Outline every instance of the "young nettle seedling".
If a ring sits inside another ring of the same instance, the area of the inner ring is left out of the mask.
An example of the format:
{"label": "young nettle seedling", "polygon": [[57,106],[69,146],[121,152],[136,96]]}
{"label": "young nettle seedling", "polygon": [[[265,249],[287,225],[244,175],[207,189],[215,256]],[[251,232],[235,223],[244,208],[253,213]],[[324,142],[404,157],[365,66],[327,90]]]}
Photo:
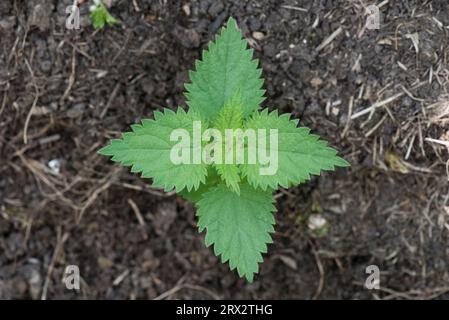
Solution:
{"label": "young nettle seedling", "polygon": [[118,20],[113,17],[109,12],[106,7],[102,2],[101,0],[94,0],[94,4],[90,7],[90,13],[92,24],[93,25],[95,29],[100,29],[104,28],[105,25],[111,26],[119,22],[118,21]]}
{"label": "young nettle seedling", "polygon": [[205,246],[214,245],[215,255],[221,255],[222,263],[229,262],[231,270],[236,268],[240,276],[251,282],[262,261],[262,253],[267,253],[267,244],[272,242],[271,234],[275,225],[273,192],[279,187],[288,188],[309,180],[311,174],[319,175],[322,170],[334,170],[335,166],[348,167],[348,162],[337,156],[337,152],[304,127],[298,127],[298,119],[292,119],[290,114],[279,115],[277,111],[259,110],[261,103],[264,99],[263,81],[257,60],[253,60],[253,50],[249,49],[234,19],[230,18],[227,25],[203,53],[201,61],[196,61],[196,71],[190,72],[191,83],[185,84],[188,112],[179,107],[176,112],[166,109],[162,112],[155,112],[154,120],[146,119],[140,124],[132,125],[132,132],[124,133],[122,139],[113,141],[99,152],[126,166],[131,166],[131,172],[141,172],[143,178],[153,178],[153,187],[160,187],[167,191],[174,189],[182,196],[196,204],[199,232],[206,230]]}

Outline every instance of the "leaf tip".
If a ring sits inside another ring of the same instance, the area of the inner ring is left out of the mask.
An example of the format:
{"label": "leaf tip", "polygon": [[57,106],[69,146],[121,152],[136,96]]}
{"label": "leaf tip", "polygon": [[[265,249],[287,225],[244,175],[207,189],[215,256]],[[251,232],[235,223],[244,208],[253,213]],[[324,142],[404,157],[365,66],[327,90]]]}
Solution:
{"label": "leaf tip", "polygon": [[227,26],[230,27],[238,28],[238,26],[236,20],[231,16],[230,16],[227,22]]}
{"label": "leaf tip", "polygon": [[97,151],[97,153],[102,155],[105,156],[111,156],[112,154],[111,155],[111,150],[112,144],[110,144],[108,145],[103,147]]}
{"label": "leaf tip", "polygon": [[343,167],[351,167],[351,165],[348,161],[341,157],[337,157],[336,166]]}
{"label": "leaf tip", "polygon": [[246,273],[245,276],[246,280],[250,283],[252,283],[254,279],[254,273]]}

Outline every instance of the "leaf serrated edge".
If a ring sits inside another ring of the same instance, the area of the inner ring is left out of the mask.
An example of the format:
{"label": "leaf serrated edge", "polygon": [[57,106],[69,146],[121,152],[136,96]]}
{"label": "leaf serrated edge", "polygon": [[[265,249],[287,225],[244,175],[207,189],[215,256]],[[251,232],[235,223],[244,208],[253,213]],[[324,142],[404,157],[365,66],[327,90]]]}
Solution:
{"label": "leaf serrated edge", "polygon": [[[237,272],[240,278],[245,277],[251,283],[253,282],[254,274],[259,273],[259,266],[263,261],[263,254],[266,254],[268,249],[267,245],[273,243],[272,235],[275,231],[274,226],[276,223],[274,216],[278,211],[275,205],[276,201],[272,196],[274,190],[271,189],[271,201],[269,205],[269,212],[272,216],[272,222],[269,223],[270,227],[266,232],[265,248],[258,252],[257,267],[256,271],[252,273],[248,273],[240,271],[236,264],[231,264],[231,262],[228,263],[231,271],[234,271],[237,267]],[[202,215],[199,209],[202,204],[201,203],[207,202],[209,199],[208,194],[217,191],[214,189],[221,187],[227,188],[222,182],[216,186],[212,189],[204,193],[200,201],[196,204],[197,210],[196,215],[198,218],[198,223],[197,225],[199,233],[200,233],[206,230],[205,245],[208,248],[213,245],[213,250],[215,255],[220,258],[220,262],[224,264],[229,261],[229,258],[225,257],[223,252],[219,251],[214,243],[211,239],[207,237],[208,227],[207,225],[201,223],[201,219],[200,219]],[[270,189],[268,189],[263,191],[267,193]],[[258,190],[255,187],[254,190]],[[248,186],[252,188],[249,184]]]}
{"label": "leaf serrated edge", "polygon": [[168,108],[163,108],[163,111],[155,111],[153,115],[154,119],[142,119],[140,124],[134,124],[130,125],[132,131],[124,132],[122,134],[122,139],[111,139],[109,145],[103,147],[97,151],[100,154],[106,156],[111,156],[111,160],[119,163],[125,167],[130,167],[130,173],[140,173],[141,178],[152,178],[153,180],[152,187],[158,188],[162,188],[165,192],[169,192],[173,190],[177,192],[187,189],[187,191],[198,190],[201,184],[205,183],[207,176],[207,168],[203,168],[205,173],[200,176],[195,182],[185,181],[181,184],[177,186],[175,184],[162,181],[156,177],[144,173],[142,168],[135,164],[125,161],[110,151],[113,145],[122,144],[127,136],[141,133],[144,127],[154,125],[159,120],[165,120],[165,117],[175,117],[180,114],[187,115],[198,116],[197,112],[187,112],[182,108],[178,106],[176,112]]}

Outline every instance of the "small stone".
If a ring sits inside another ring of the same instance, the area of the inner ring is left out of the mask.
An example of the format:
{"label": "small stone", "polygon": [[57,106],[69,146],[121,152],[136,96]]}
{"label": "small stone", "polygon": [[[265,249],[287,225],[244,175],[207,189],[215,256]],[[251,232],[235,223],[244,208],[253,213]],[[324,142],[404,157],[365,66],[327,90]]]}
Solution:
{"label": "small stone", "polygon": [[252,33],[252,37],[256,40],[260,40],[259,41],[264,39],[265,35],[261,32],[256,31]]}
{"label": "small stone", "polygon": [[296,261],[292,258],[284,255],[280,255],[279,257],[282,262],[290,268],[294,270],[296,270],[298,269]]}
{"label": "small stone", "polygon": [[96,79],[100,79],[105,77],[108,73],[108,71],[106,70],[101,70],[97,73],[96,78]]}
{"label": "small stone", "polygon": [[58,159],[53,159],[48,162],[48,166],[52,173],[56,175],[58,175],[60,173],[61,163]]}
{"label": "small stone", "polygon": [[103,269],[103,270],[112,268],[113,264],[114,265],[112,261],[109,259],[105,257],[100,256],[97,260],[97,263],[100,268]]}
{"label": "small stone", "polygon": [[188,16],[192,15],[191,14],[190,6],[188,4],[184,4],[182,7],[183,10],[185,15]]}
{"label": "small stone", "polygon": [[79,103],[75,105],[67,111],[67,116],[70,118],[76,118],[82,115],[84,112],[86,108],[86,105],[83,103]]}
{"label": "small stone", "polygon": [[186,29],[181,27],[177,27],[173,32],[174,35],[181,44],[183,46],[190,49],[197,48],[200,46],[200,37],[198,33],[193,29]]}
{"label": "small stone", "polygon": [[336,107],[332,107],[331,110],[332,115],[336,117],[339,115],[340,109]]}
{"label": "small stone", "polygon": [[317,87],[322,86],[320,85],[324,82],[318,77],[313,77],[310,82],[312,86],[316,88]]}
{"label": "small stone", "polygon": [[314,214],[309,217],[307,225],[310,230],[315,231],[321,229],[327,225],[327,220],[320,214]]}

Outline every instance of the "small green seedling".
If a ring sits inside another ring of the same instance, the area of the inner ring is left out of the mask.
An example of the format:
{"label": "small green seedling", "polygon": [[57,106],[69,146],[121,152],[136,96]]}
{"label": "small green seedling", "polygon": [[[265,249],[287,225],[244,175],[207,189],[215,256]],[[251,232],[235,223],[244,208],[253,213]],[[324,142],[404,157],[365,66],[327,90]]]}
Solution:
{"label": "small green seedling", "polygon": [[[267,244],[272,242],[271,234],[275,225],[273,192],[280,187],[287,188],[309,180],[311,174],[319,175],[322,170],[334,170],[335,166],[348,167],[348,162],[337,156],[337,152],[304,127],[298,127],[298,119],[292,119],[290,114],[279,115],[277,111],[259,110],[261,103],[264,99],[263,81],[257,60],[253,60],[253,50],[248,48],[234,19],[230,18],[227,25],[203,53],[201,61],[196,61],[196,71],[190,71],[191,83],[185,84],[188,112],[179,107],[176,112],[168,109],[154,113],[154,119],[144,119],[141,124],[131,125],[132,132],[124,133],[122,139],[116,139],[99,151],[125,166],[131,166],[131,172],[141,172],[143,178],[152,178],[153,186],[168,191],[174,189],[183,197],[196,205],[199,231],[206,230],[205,246],[214,245],[214,253],[221,256],[222,263],[229,262],[231,270],[236,268],[240,276],[251,282],[262,261],[262,253],[267,253]],[[270,143],[265,140],[268,131]],[[202,128],[207,130],[201,135]]]}
{"label": "small green seedling", "polygon": [[102,2],[101,0],[94,0],[94,4],[90,8],[90,13],[92,24],[93,25],[95,29],[100,29],[104,28],[105,25],[111,26],[118,23],[118,20],[113,17],[109,12],[106,7]]}

